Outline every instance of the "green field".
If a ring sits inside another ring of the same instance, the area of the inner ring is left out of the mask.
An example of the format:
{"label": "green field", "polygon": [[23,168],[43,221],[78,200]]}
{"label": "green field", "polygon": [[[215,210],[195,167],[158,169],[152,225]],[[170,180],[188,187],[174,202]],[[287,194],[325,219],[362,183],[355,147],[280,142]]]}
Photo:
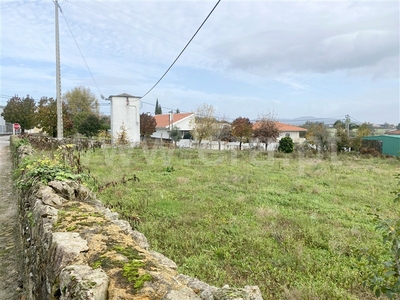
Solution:
{"label": "green field", "polygon": [[365,158],[354,155],[333,156],[323,159],[317,155],[310,157],[276,154],[257,152],[236,152],[159,149],[154,150],[110,148],[86,154],[84,163],[101,184],[136,175],[141,181],[131,181],[108,188],[97,194],[100,200],[126,215],[139,216],[141,220],[138,230],[146,234],[152,249],[162,253],[176,262],[179,267],[178,271],[217,286],[228,284],[232,286],[259,285],[265,299],[375,299],[368,289],[362,287],[360,273],[364,268],[357,258],[361,248],[380,249],[382,236],[374,230],[375,225],[369,213],[378,212],[385,217],[399,216],[399,207],[393,202],[393,191],[398,183],[394,175],[399,172],[400,161],[392,158]]}

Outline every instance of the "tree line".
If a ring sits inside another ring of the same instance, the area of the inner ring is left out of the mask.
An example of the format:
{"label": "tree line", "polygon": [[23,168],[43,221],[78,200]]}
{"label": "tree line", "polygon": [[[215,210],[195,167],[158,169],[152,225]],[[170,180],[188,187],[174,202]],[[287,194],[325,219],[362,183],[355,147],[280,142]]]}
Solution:
{"label": "tree line", "polygon": [[[170,128],[170,138],[175,142],[182,138],[194,138],[200,144],[204,140],[223,142],[239,142],[239,150],[243,143],[255,139],[259,142],[268,144],[277,140],[281,133],[276,119],[272,113],[261,115],[255,122],[251,122],[249,118],[239,117],[230,122],[226,121],[225,118],[216,118],[214,107],[208,104],[201,104],[196,111],[191,132],[182,137],[178,127]],[[87,137],[92,137],[102,133],[106,134],[110,126],[110,116],[100,115],[98,99],[88,88],[80,86],[66,92],[62,98],[64,136],[70,136],[79,133]],[[36,104],[34,99],[28,95],[24,99],[16,95],[8,100],[2,115],[7,123],[20,123],[22,133],[35,127],[40,128],[49,135],[55,137],[57,136],[57,102],[55,98],[42,97]],[[300,127],[307,129],[305,136],[308,145],[311,145],[321,151],[331,151],[333,147],[337,147],[337,151],[342,151],[349,148],[359,151],[361,147],[362,137],[373,134],[372,124],[366,123],[359,125],[352,123],[347,125],[342,121],[338,120],[333,124],[334,135],[327,125],[321,122],[307,122]],[[149,138],[156,130],[156,122],[155,117],[149,114],[141,113],[140,118],[140,135],[145,138]],[[157,99],[155,107],[155,114],[160,114],[162,111]]]}
{"label": "tree line", "polygon": [[[215,115],[215,110],[213,106],[208,104],[202,104],[197,107],[195,114],[195,118],[191,125],[192,129],[191,132],[182,137],[179,132],[179,128],[171,128],[170,137],[174,142],[182,138],[190,138],[196,140],[200,146],[203,140],[223,142],[239,142],[239,150],[243,143],[249,142],[253,139],[268,146],[268,144],[277,140],[281,133],[277,120],[273,113],[261,115],[253,123],[248,117],[238,117],[229,123],[224,117],[218,119]],[[360,125],[352,123],[348,123],[348,130],[346,130],[346,123],[338,119],[331,128],[322,122],[312,122],[308,121],[299,127],[307,129],[307,131],[303,136],[306,140],[305,147],[310,146],[322,152],[332,151],[334,146],[336,151],[344,151],[348,149],[359,151],[362,144],[362,137],[373,134],[373,128],[371,123],[364,123]],[[141,136],[147,138],[151,136],[156,130],[156,122],[154,116],[146,114],[141,114]],[[285,149],[293,149],[293,144],[285,136],[282,144],[289,143]],[[155,114],[160,114],[160,106],[157,98]]]}
{"label": "tree line", "polygon": [[[66,92],[62,97],[62,115],[64,135],[69,136],[79,133],[85,136],[90,137],[97,135],[102,131],[106,132],[110,127],[110,121],[109,116],[100,115],[99,104],[95,95],[87,88],[80,86]],[[36,127],[47,133],[50,136],[57,137],[57,100],[53,98],[44,96],[36,103],[34,99],[28,95],[23,98],[16,95],[8,100],[1,115],[7,123],[18,123],[21,127],[21,133]]]}
{"label": "tree line", "polygon": [[[197,107],[195,121],[192,125],[193,128],[191,133],[194,139],[198,141],[200,146],[201,141],[206,139],[212,141],[226,141],[230,142],[234,141],[239,142],[239,150],[243,143],[254,139],[258,142],[265,143],[266,148],[270,142],[275,142],[281,134],[277,119],[273,113],[261,115],[252,123],[249,118],[243,117],[239,117],[230,122],[226,121],[224,117],[218,120],[215,116],[215,111],[212,105],[204,104]],[[316,149],[323,152],[335,150],[340,152],[351,149],[359,151],[362,145],[362,138],[373,134],[373,126],[369,123],[364,123],[360,125],[349,123],[346,131],[346,123],[338,119],[331,128],[322,122],[312,122],[308,121],[299,127],[307,129],[307,132],[302,136],[307,140],[303,146],[311,146]],[[287,143],[285,136],[283,143]],[[286,149],[291,149],[291,145]]]}

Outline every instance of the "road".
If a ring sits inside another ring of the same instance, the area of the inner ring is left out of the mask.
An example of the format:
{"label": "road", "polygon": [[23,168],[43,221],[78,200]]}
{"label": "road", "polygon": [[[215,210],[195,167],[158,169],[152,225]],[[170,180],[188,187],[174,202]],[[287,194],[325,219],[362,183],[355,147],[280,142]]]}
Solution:
{"label": "road", "polygon": [[19,269],[22,257],[18,241],[19,237],[18,228],[18,209],[16,197],[13,195],[11,169],[11,160],[9,150],[9,136],[0,136],[0,299],[15,300],[22,299],[22,291],[20,287],[21,283],[21,276]]}

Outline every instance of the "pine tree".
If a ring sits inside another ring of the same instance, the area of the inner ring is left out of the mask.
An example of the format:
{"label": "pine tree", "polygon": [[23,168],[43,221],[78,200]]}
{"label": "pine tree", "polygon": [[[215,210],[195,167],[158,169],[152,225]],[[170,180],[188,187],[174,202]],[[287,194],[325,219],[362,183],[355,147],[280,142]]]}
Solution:
{"label": "pine tree", "polygon": [[160,114],[162,114],[162,109],[158,102],[158,98],[156,101],[155,111],[155,115]]}
{"label": "pine tree", "polygon": [[158,114],[158,108],[159,104],[158,103],[158,99],[156,100],[155,111],[155,115]]}

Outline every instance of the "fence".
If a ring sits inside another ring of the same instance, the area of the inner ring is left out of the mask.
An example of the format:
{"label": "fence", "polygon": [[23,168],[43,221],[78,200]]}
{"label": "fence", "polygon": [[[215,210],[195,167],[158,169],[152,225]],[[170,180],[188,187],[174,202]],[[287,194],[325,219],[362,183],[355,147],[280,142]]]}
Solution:
{"label": "fence", "polygon": [[6,125],[0,125],[0,135],[6,135],[11,134],[13,133],[13,129],[12,124],[8,123],[4,124]]}

